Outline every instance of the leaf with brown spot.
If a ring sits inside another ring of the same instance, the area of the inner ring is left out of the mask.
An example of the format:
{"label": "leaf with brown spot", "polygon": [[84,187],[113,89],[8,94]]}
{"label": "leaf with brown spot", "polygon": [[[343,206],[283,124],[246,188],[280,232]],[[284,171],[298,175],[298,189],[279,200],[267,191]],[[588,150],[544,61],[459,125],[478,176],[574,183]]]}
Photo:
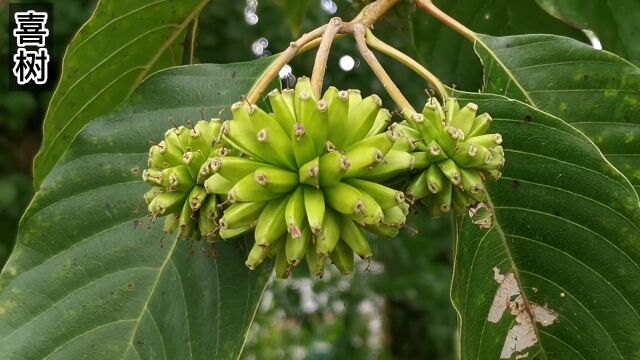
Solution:
{"label": "leaf with brown spot", "polygon": [[[605,159],[597,148],[580,132],[560,119],[518,101],[491,94],[457,93],[462,105],[469,101],[476,103],[482,111],[490,113],[494,119],[490,131],[502,133],[506,161],[503,178],[497,182],[487,184],[488,202],[494,209],[493,226],[489,231],[480,229],[467,217],[457,221],[458,233],[455,250],[455,265],[451,296],[460,319],[459,348],[462,359],[499,359],[501,355],[529,353],[530,358],[601,360],[604,353],[610,359],[632,359],[640,350],[640,209],[637,195],[626,178]],[[531,115],[536,121],[526,123],[524,115]],[[513,189],[514,181],[518,182],[517,191]],[[497,277],[494,268],[501,269]],[[533,326],[535,336],[529,333]]]}

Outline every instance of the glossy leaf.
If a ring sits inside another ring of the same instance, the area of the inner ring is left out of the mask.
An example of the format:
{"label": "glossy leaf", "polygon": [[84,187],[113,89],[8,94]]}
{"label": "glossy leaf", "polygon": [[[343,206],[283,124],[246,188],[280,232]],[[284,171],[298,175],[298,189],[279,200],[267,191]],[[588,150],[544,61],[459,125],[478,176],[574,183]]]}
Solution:
{"label": "glossy leaf", "polygon": [[596,50],[589,46],[567,38],[547,35],[533,35],[506,37],[493,37],[481,35],[475,47],[485,66],[485,91],[501,94],[524,101],[544,111],[555,115],[572,124],[586,134],[615,166],[626,175],[636,188],[640,190],[640,90],[640,69],[612,53]]}
{"label": "glossy leaf", "polygon": [[[532,331],[519,337],[533,336],[537,343],[518,352],[533,358],[554,359],[634,359],[640,350],[640,212],[637,196],[628,181],[610,164],[584,135],[563,121],[517,101],[495,95],[462,93],[461,99],[478,103],[480,110],[490,112],[494,119],[491,130],[503,134],[506,161],[503,179],[488,186],[490,201],[495,211],[491,230],[480,230],[467,219],[458,225],[459,235],[457,241],[452,297],[460,318],[460,346],[462,359],[499,359],[505,345],[509,354],[513,340],[506,340],[509,329],[515,326],[513,309],[505,309],[511,301],[524,300],[523,314],[547,311],[557,318],[550,324],[535,323]],[[492,313],[491,308],[500,286],[494,278],[496,270],[502,275],[514,273],[520,292],[506,291],[503,298],[492,306],[503,307],[503,312]]]}
{"label": "glossy leaf", "polygon": [[640,22],[637,21],[640,16],[640,2],[633,0],[601,1],[561,0],[535,0],[539,5],[550,14],[577,28],[591,30],[595,35],[605,50],[611,51],[629,60],[637,65],[640,65],[640,43],[636,40],[640,34]]}
{"label": "glossy leaf", "polygon": [[144,83],[123,109],[94,121],[80,133],[64,158],[46,178],[21,222],[17,244],[0,278],[0,347],[3,359],[111,359],[115,358],[186,359],[226,359],[238,356],[270,272],[269,265],[252,272],[243,265],[249,245],[246,240],[224,242],[215,246],[219,256],[208,256],[213,249],[199,242],[192,244],[166,237],[161,247],[162,221],[151,224],[141,197],[150,187],[141,181],[141,172],[146,166],[149,141],[159,141],[170,124],[169,119],[180,124],[217,116],[220,110],[236,100],[248,89],[271,60],[265,59],[256,62],[222,65],[193,65],[159,72]]}
{"label": "glossy leaf", "polygon": [[[586,41],[586,37],[578,31],[547,14],[539,8],[533,0],[521,0],[517,1],[501,0],[488,1],[482,0],[437,0],[433,2],[445,12],[475,32],[499,36],[532,33],[551,33],[565,36],[569,36]],[[473,51],[472,44],[436,19],[418,9],[412,17],[413,40],[418,60],[437,75],[446,85],[456,84],[457,88],[469,91],[477,91],[482,85],[482,67]]]}
{"label": "glossy leaf", "polygon": [[129,96],[145,77],[158,70],[181,63],[184,34],[188,25],[200,12],[209,0],[159,0],[155,1],[141,0],[113,0],[99,2],[93,15],[79,31],[69,45],[63,61],[61,78],[50,102],[44,122],[43,143],[34,163],[34,182],[36,189],[69,146],[76,135],[89,121],[111,110]]}

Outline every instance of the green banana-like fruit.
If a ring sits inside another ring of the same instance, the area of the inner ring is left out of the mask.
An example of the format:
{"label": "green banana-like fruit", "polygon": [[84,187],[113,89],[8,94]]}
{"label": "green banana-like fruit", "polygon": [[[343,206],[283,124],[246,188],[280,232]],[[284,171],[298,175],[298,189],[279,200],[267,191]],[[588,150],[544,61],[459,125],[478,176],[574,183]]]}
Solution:
{"label": "green banana-like fruit", "polygon": [[305,226],[306,214],[304,194],[307,187],[300,184],[297,189],[291,194],[285,209],[285,221],[287,226],[287,230],[291,237],[295,239],[300,238],[302,229]]}
{"label": "green banana-like fruit", "polygon": [[210,242],[218,238],[218,220],[221,214],[217,206],[224,201],[222,197],[231,189],[229,181],[221,177],[213,179],[214,173],[209,169],[210,163],[209,158],[212,154],[224,152],[224,144],[216,141],[221,135],[222,122],[218,118],[210,121],[198,121],[191,129],[181,126],[167,130],[162,141],[149,149],[149,168],[143,171],[143,180],[153,186],[151,190],[145,194],[145,200],[148,204],[148,209],[153,217],[167,216],[163,230],[169,235],[179,228],[178,238],[199,239],[203,237]]}
{"label": "green banana-like fruit", "polygon": [[207,159],[204,156],[202,152],[198,150],[199,151],[187,151],[183,156],[183,161],[187,168],[190,174],[192,179],[197,179],[201,167]]}
{"label": "green banana-like fruit", "polygon": [[336,147],[343,148],[344,141],[349,109],[349,97],[347,91],[340,91],[334,87],[329,87],[323,97],[328,106],[327,126],[330,130],[328,134],[328,140],[333,143]]}
{"label": "green banana-like fruit", "polygon": [[226,229],[219,229],[219,235],[221,238],[226,240],[235,238],[239,236],[247,233],[254,230],[255,229],[255,225],[251,224],[253,225],[249,225],[242,227],[238,228]]}
{"label": "green banana-like fruit", "polygon": [[332,151],[319,158],[319,183],[321,187],[325,187],[334,185],[340,182],[340,181],[344,176],[351,165],[348,159],[344,155],[337,151]]}
{"label": "green banana-like fruit", "polygon": [[[260,184],[255,173],[250,173],[236,183],[228,193],[229,200],[233,203],[238,202],[250,202],[265,201],[275,199],[281,197],[283,194],[279,192],[274,192],[267,189],[265,185]],[[266,181],[262,182],[266,184]]]}
{"label": "green banana-like fruit", "polygon": [[211,174],[219,174],[223,177],[231,182],[236,183],[247,175],[257,170],[258,168],[265,167],[264,163],[246,158],[243,157],[228,156],[224,157],[215,157],[208,163],[211,170]]}
{"label": "green banana-like fruit", "polygon": [[249,253],[245,262],[245,265],[251,270],[255,269],[264,262],[264,260],[268,257],[270,253],[269,249],[254,243]]}
{"label": "green banana-like fruit", "polygon": [[403,151],[391,149],[385,156],[383,162],[373,167],[367,171],[363,171],[360,178],[378,182],[383,182],[411,171],[415,168],[415,157],[410,153]]}
{"label": "green banana-like fruit", "polygon": [[319,188],[320,175],[319,173],[320,165],[319,161],[319,157],[312,160],[301,166],[298,172],[299,174],[299,183],[310,185],[316,188]]}
{"label": "green banana-like fruit", "polygon": [[385,225],[394,227],[399,228],[403,227],[406,221],[406,215],[403,209],[399,205],[391,208],[384,210],[384,217],[382,223]]}
{"label": "green banana-like fruit", "polygon": [[263,202],[257,202],[235,203],[230,205],[224,213],[223,217],[219,219],[219,223],[222,229],[231,229],[244,227],[255,222],[257,217],[266,206],[266,202],[262,201]]}
{"label": "green banana-like fruit", "polygon": [[306,211],[306,217],[312,234],[316,235],[321,232],[324,221],[325,211],[326,206],[323,192],[321,190],[306,186],[304,188],[304,207]]}
{"label": "green banana-like fruit", "polygon": [[326,201],[333,209],[340,213],[347,215],[351,215],[364,212],[364,205],[360,191],[354,187],[344,182],[340,182],[333,186],[323,189]]}
{"label": "green banana-like fruit", "polygon": [[345,141],[343,145],[347,147],[351,144],[364,138],[372,127],[382,106],[382,100],[375,94],[365,98],[352,108],[350,108],[348,118],[349,130],[346,135]]}
{"label": "green banana-like fruit", "polygon": [[329,209],[324,216],[324,221],[321,234],[316,237],[317,248],[313,250],[322,256],[329,256],[335,248],[340,238],[340,222],[339,215],[335,213],[335,211]]}
{"label": "green banana-like fruit", "polygon": [[[276,259],[276,276],[286,277],[293,268],[306,258],[313,274],[321,276],[327,259],[331,258],[343,272],[353,268],[345,258],[343,248],[340,254],[333,255],[340,241],[351,251],[366,259],[372,255],[363,231],[369,226],[385,225],[385,211],[389,212],[390,222],[396,230],[405,221],[396,210],[403,204],[409,207],[402,192],[380,183],[412,170],[415,163],[413,142],[405,140],[400,145],[398,133],[388,129],[391,113],[381,107],[381,99],[374,95],[363,98],[358,90],[341,91],[331,86],[321,98],[314,94],[309,79],[301,76],[294,90],[272,91],[268,94],[272,114],[244,101],[232,105],[232,118],[220,126],[221,140],[234,155],[215,156],[198,167],[198,177],[209,176],[202,182],[208,194],[215,194],[218,189],[229,188],[228,199],[221,201],[222,218],[218,221],[220,237],[226,238],[253,231],[256,245],[250,250],[246,265],[252,269],[260,265],[267,255],[259,248],[272,248]],[[148,175],[152,183],[162,182],[162,170]],[[162,163],[164,159],[159,148],[154,150],[154,161]]]}
{"label": "green banana-like fruit", "polygon": [[187,199],[191,209],[192,214],[196,214],[201,207],[203,203],[207,198],[207,194],[203,186],[197,185],[192,188],[189,194]]}
{"label": "green banana-like fruit", "polygon": [[251,105],[248,109],[249,116],[252,123],[254,131],[256,131],[256,136],[262,148],[261,151],[264,153],[269,152],[271,156],[280,164],[289,169],[296,169],[296,162],[291,150],[290,136],[280,125],[278,121],[261,109],[255,105]]}
{"label": "green banana-like fruit", "polygon": [[335,249],[332,253],[330,257],[333,263],[343,275],[346,275],[352,273],[354,268],[354,252],[344,241],[340,241],[337,245]]}
{"label": "green banana-like fruit", "polygon": [[278,241],[274,250],[276,259],[275,264],[275,270],[276,278],[280,279],[284,279],[288,278],[291,272],[291,266],[288,262],[286,254],[286,250],[285,241]]}
{"label": "green banana-like fruit", "polygon": [[390,111],[382,107],[378,113],[372,127],[366,135],[371,136],[377,134],[381,132],[389,126],[392,116]]}
{"label": "green banana-like fruit", "polygon": [[287,203],[290,197],[289,194],[269,201],[258,217],[255,232],[255,239],[256,243],[262,246],[268,247],[272,244],[287,232],[287,228],[284,216]]}
{"label": "green banana-like fruit", "polygon": [[185,202],[181,211],[179,215],[179,236],[182,238],[195,238],[199,236],[199,234],[195,234],[196,226],[197,225],[195,221],[192,217],[192,212],[188,202]]}
{"label": "green banana-like fruit", "polygon": [[148,207],[149,212],[155,217],[169,215],[169,214],[177,212],[181,210],[186,199],[188,194],[181,192],[164,192],[157,195],[151,202]]}
{"label": "green banana-like fruit", "polygon": [[[416,149],[413,153],[416,159],[414,168],[422,170],[407,184],[407,193],[413,201],[422,200],[432,216],[439,216],[453,209],[457,212],[464,213],[468,207],[484,201],[486,197],[484,181],[499,179],[505,162],[502,135],[495,133],[486,133],[492,122],[491,116],[486,113],[478,114],[478,106],[473,103],[468,103],[461,107],[456,98],[448,98],[443,107],[433,96],[426,103],[420,115],[406,110],[402,114],[405,121],[396,127],[403,137],[415,140]],[[404,129],[405,124],[415,131]],[[421,135],[416,139],[416,131]]]}
{"label": "green banana-like fruit", "polygon": [[384,213],[381,207],[371,195],[366,192],[360,192],[360,197],[364,206],[364,211],[356,213],[351,218],[361,225],[373,225],[378,224],[382,222],[384,218]]}
{"label": "green banana-like fruit", "polygon": [[255,181],[266,190],[273,193],[289,193],[298,187],[299,174],[278,168],[270,167],[263,167],[258,169],[254,173]]}
{"label": "green banana-like fruit", "polygon": [[366,147],[357,147],[348,152],[344,155],[349,162],[350,165],[344,175],[345,178],[356,178],[368,173],[375,167],[383,162],[385,158],[385,154],[377,148],[373,147]]}
{"label": "green banana-like fruit", "polygon": [[228,180],[219,174],[214,174],[204,181],[204,187],[208,194],[220,194],[218,195],[228,194],[233,187],[234,183]]}
{"label": "green banana-like fruit", "polygon": [[376,133],[376,135],[371,135],[362,139],[362,140],[356,142],[344,149],[348,152],[353,150],[357,148],[365,148],[370,147],[375,148],[382,152],[384,156],[394,145],[399,138],[395,132],[391,131],[387,131],[380,133]]}
{"label": "green banana-like fruit", "polygon": [[327,257],[324,255],[316,253],[314,244],[312,242],[308,242],[307,246],[306,255],[306,260],[311,274],[319,278],[323,277]]}
{"label": "green banana-like fruit", "polygon": [[276,89],[275,89],[268,93],[268,96],[271,107],[274,114],[273,118],[278,121],[281,127],[290,137],[293,126],[296,121],[294,112],[290,110],[289,106],[288,106],[284,96]]}
{"label": "green banana-like fruit", "polygon": [[357,226],[351,219],[342,216],[341,223],[341,238],[353,251],[355,253],[363,259],[367,259],[371,257],[372,253],[371,249],[367,240]]}
{"label": "green banana-like fruit", "polygon": [[170,235],[178,228],[179,224],[179,215],[177,214],[172,214],[166,217],[163,225],[163,229],[164,233]]}
{"label": "green banana-like fruit", "polygon": [[307,249],[307,245],[311,242],[311,233],[308,227],[305,227],[301,232],[300,238],[294,238],[289,234],[286,238],[285,250],[287,261],[292,267],[297,266],[304,257]]}
{"label": "green banana-like fruit", "polygon": [[380,205],[382,209],[386,209],[405,203],[405,196],[403,192],[398,190],[395,190],[386,186],[370,181],[359,179],[349,179],[345,181],[352,185],[362,192],[367,193],[374,198],[376,202]]}

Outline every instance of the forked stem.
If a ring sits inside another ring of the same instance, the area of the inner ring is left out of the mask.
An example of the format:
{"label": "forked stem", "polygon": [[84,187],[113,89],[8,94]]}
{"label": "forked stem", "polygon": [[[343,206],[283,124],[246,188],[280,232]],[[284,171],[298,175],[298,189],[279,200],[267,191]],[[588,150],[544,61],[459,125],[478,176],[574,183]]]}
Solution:
{"label": "forked stem", "polygon": [[366,28],[362,25],[356,25],[353,30],[353,34],[356,40],[357,47],[361,55],[378,78],[387,92],[399,107],[402,112],[407,111],[415,112],[415,111],[409,102],[404,96],[400,90],[384,69],[371,50],[368,48],[366,40]]}
{"label": "forked stem", "polygon": [[[324,34],[327,29],[328,25],[324,25],[310,32],[303,35],[297,40],[291,43],[289,47],[279,55],[263,74],[255,85],[254,85],[245,98],[249,103],[254,104],[257,102],[262,94],[276,77],[282,68],[298,54],[317,46],[322,42],[319,38]],[[377,0],[364,7],[360,13],[351,21],[343,24],[339,32],[343,34],[352,33],[355,26],[360,26],[371,27],[384,14],[401,0]]]}
{"label": "forked stem", "polygon": [[370,47],[387,55],[409,68],[430,84],[436,91],[443,101],[448,98],[446,88],[440,80],[432,73],[415,60],[397,49],[379,39],[367,28],[366,35],[366,42]]}
{"label": "forked stem", "polygon": [[312,40],[321,36],[327,27],[327,24],[301,36],[298,40],[290,43],[289,47],[274,60],[247,95],[246,100],[251,104],[255,104],[259,99],[261,95],[266,89],[284,66],[296,56],[301,48]]}
{"label": "forked stem", "polygon": [[330,50],[333,42],[343,23],[340,18],[335,17],[331,19],[323,35],[318,48],[312,72],[311,81],[312,90],[317,98],[320,98],[322,94],[322,88],[326,70],[326,66]]}
{"label": "forked stem", "polygon": [[468,40],[473,43],[478,39],[476,34],[465,26],[439,9],[433,2],[432,0],[415,0],[418,7],[442,22],[443,24],[457,32]]}

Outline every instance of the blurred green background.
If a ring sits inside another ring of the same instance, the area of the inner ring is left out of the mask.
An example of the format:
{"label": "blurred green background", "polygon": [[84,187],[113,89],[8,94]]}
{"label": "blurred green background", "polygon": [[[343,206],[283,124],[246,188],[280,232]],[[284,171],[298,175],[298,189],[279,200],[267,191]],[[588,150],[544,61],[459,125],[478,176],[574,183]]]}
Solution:
{"label": "blurred green background", "polygon": [[[354,275],[345,277],[330,272],[320,281],[311,280],[301,271],[288,281],[274,281],[265,294],[243,354],[245,359],[360,359],[383,358],[406,359],[454,359],[456,316],[449,300],[449,287],[452,271],[451,218],[428,220],[419,214],[410,218],[410,224],[397,239],[374,241],[375,260],[368,266],[362,262]],[[351,19],[363,5],[359,0],[252,0],[219,1],[213,0],[201,14],[196,55],[197,62],[221,63],[251,60],[280,51],[302,32],[326,23],[333,15]],[[12,248],[19,220],[32,195],[31,162],[40,145],[42,122],[51,93],[7,92],[8,76],[0,78],[0,266],[4,263]],[[377,36],[424,62],[449,85],[454,81],[465,90],[476,91],[481,83],[481,67],[470,45],[423,14],[416,14],[410,0],[404,1],[375,26]],[[498,35],[527,32],[536,26],[558,33],[576,37],[581,35],[546,16],[534,25],[506,23],[503,18],[512,17],[514,8],[505,0],[482,1],[448,0],[440,2],[444,10],[456,11],[458,18],[476,30]],[[342,39],[334,45],[329,61],[325,83],[341,88],[357,87],[365,94],[378,93],[387,105],[391,103],[373,74],[358,56],[352,39]],[[96,0],[53,0],[54,26],[48,43],[54,66],[60,66],[66,45],[94,10]],[[407,70],[380,55],[380,60],[415,107],[424,102],[426,85]],[[8,33],[8,1],[0,0],[0,67],[9,69],[8,41],[12,40]],[[310,75],[314,55],[310,51],[291,62],[291,75],[283,75],[284,86],[292,86],[297,76]],[[519,12],[543,14],[531,0],[524,0],[523,4],[516,6]],[[492,18],[486,9],[500,9]]]}

